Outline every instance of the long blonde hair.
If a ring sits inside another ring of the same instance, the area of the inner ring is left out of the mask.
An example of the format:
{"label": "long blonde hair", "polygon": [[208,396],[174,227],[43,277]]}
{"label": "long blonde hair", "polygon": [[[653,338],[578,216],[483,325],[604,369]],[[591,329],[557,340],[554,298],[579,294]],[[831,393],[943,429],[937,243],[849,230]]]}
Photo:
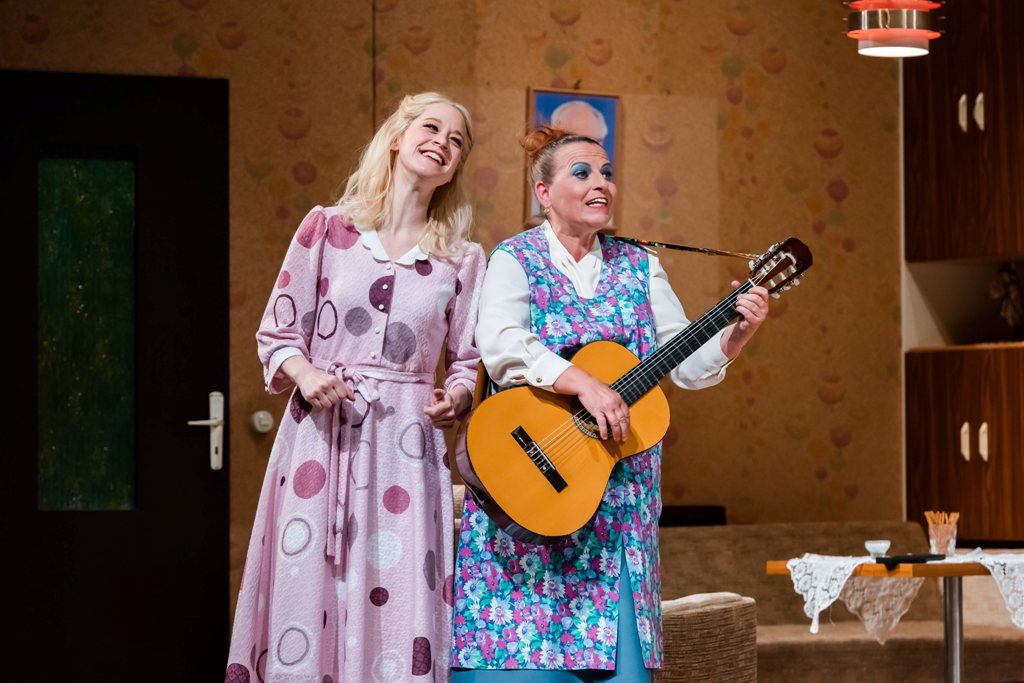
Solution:
{"label": "long blonde hair", "polygon": [[452,256],[460,252],[469,238],[472,224],[472,209],[462,186],[463,169],[473,145],[472,120],[467,108],[438,92],[425,92],[404,97],[396,110],[380,127],[362,153],[356,171],[349,177],[345,189],[337,203],[350,220],[362,227],[378,229],[386,222],[388,207],[387,199],[393,184],[393,172],[396,153],[392,148],[393,144],[431,104],[447,104],[459,111],[464,120],[466,131],[460,162],[451,180],[434,191],[428,207],[426,231],[420,243],[431,253],[441,256]]}

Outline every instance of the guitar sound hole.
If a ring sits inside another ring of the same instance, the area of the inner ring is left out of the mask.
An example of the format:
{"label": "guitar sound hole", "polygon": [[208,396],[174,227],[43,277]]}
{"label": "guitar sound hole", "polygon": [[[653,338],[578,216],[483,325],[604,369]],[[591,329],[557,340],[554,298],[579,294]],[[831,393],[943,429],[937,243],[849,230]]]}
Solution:
{"label": "guitar sound hole", "polygon": [[587,411],[577,399],[573,399],[572,410],[573,421],[579,431],[587,437],[600,440],[600,434],[598,426],[592,415]]}

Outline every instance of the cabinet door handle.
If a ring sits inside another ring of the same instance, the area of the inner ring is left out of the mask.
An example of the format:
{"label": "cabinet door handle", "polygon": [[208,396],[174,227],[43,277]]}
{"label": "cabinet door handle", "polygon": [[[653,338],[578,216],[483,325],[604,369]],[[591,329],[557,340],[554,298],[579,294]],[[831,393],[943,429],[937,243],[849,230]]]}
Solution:
{"label": "cabinet door handle", "polygon": [[960,432],[960,452],[965,461],[970,462],[970,426],[968,422],[964,422],[961,427]]}
{"label": "cabinet door handle", "polygon": [[982,460],[987,463],[989,458],[988,439],[988,427],[987,422],[983,422],[978,429],[978,451]]}
{"label": "cabinet door handle", "polygon": [[966,133],[968,129],[967,95],[964,92],[959,99],[958,104],[958,124],[962,131]]}
{"label": "cabinet door handle", "polygon": [[973,118],[979,130],[984,131],[985,129],[985,120],[984,97],[984,93],[980,92],[976,95],[973,111]]}

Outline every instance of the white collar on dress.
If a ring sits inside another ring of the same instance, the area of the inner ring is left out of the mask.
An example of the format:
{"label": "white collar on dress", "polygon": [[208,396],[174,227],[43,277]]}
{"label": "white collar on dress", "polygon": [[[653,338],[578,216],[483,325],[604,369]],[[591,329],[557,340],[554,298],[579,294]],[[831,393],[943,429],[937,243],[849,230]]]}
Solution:
{"label": "white collar on dress", "polygon": [[372,228],[365,229],[357,225],[356,228],[359,233],[359,241],[366,248],[370,250],[372,256],[379,261],[389,261],[401,265],[411,265],[418,260],[425,260],[429,259],[429,254],[422,249],[418,243],[414,245],[402,256],[392,261],[388,255],[380,239],[378,232]]}
{"label": "white collar on dress", "polygon": [[[411,265],[416,261],[429,259],[429,254],[422,249],[418,242],[402,256],[392,262],[383,245],[375,228],[353,225],[359,234],[359,240],[363,247],[369,250],[376,260],[384,262],[391,262],[401,265]],[[342,215],[338,204],[324,209],[327,216]]]}

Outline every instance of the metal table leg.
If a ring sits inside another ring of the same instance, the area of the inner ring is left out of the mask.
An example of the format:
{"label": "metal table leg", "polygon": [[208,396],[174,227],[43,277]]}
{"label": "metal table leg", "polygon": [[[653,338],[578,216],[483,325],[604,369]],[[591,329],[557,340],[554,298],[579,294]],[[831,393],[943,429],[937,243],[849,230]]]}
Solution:
{"label": "metal table leg", "polygon": [[948,576],[943,578],[944,586],[944,633],[946,653],[946,683],[961,683],[963,651],[962,594],[962,576]]}

